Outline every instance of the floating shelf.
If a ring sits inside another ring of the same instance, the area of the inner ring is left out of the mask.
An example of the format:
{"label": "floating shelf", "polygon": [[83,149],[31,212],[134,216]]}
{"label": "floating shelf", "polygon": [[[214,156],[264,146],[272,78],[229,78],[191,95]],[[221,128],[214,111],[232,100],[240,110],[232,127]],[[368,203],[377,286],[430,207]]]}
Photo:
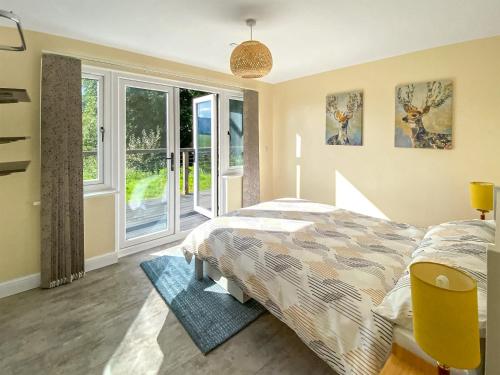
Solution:
{"label": "floating shelf", "polygon": [[9,175],[13,173],[25,172],[27,168],[30,163],[30,161],[18,161],[14,162],[0,162],[0,176],[4,176]]}
{"label": "floating shelf", "polygon": [[5,88],[0,88],[0,104],[8,104],[22,102],[31,102],[29,95],[28,96],[27,90],[23,89]]}
{"label": "floating shelf", "polygon": [[12,137],[0,137],[0,144],[5,144],[14,142],[18,141],[27,140],[28,140],[32,137],[26,136],[16,136]]}

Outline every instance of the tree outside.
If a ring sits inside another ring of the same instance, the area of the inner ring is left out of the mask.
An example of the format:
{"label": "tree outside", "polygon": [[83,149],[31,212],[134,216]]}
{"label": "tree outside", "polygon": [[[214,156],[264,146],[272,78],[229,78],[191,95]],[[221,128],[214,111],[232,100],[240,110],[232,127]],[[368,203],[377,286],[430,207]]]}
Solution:
{"label": "tree outside", "polygon": [[98,178],[97,164],[98,116],[98,108],[97,104],[98,98],[98,81],[93,79],[84,79],[82,81],[82,118],[83,126],[82,130],[83,152],[83,166],[84,180],[97,180]]}
{"label": "tree outside", "polygon": [[[166,118],[167,94],[163,92],[132,87],[128,87],[126,94],[126,169],[127,203],[131,200],[135,191],[140,191],[141,199],[149,199],[162,198],[166,190],[167,184],[167,172],[168,162],[166,158],[167,133],[165,128]],[[98,176],[97,147],[99,134],[98,123],[98,80],[83,78],[82,83],[83,154],[84,174],[84,180],[96,180]],[[193,90],[180,89],[180,148],[189,148],[193,147],[192,118],[192,100],[207,93]],[[200,172],[200,189],[205,191],[210,185],[211,177],[209,171]],[[189,190],[193,192],[193,168],[191,160],[189,180]],[[183,180],[183,168],[181,168],[181,187]]]}

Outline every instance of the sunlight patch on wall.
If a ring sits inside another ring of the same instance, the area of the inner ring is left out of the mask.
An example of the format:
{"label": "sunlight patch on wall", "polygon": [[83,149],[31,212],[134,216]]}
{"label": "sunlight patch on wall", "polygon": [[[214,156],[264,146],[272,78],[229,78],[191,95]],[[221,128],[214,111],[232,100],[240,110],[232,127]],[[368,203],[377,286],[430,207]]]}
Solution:
{"label": "sunlight patch on wall", "polygon": [[[301,198],[301,169],[300,164],[296,164],[296,198]],[[301,143],[301,138],[300,134],[296,133],[296,150],[295,148],[296,159],[300,159],[301,157],[301,148],[302,150]]]}
{"label": "sunlight patch on wall", "polygon": [[349,181],[337,170],[335,174],[336,187],[335,191],[336,197],[336,207],[342,208],[370,216],[385,219],[389,219],[384,213],[367,198]]}
{"label": "sunlight patch on wall", "polygon": [[301,169],[300,165],[296,165],[296,198],[301,198]]}
{"label": "sunlight patch on wall", "polygon": [[301,158],[301,136],[298,134],[296,134],[296,158]]}

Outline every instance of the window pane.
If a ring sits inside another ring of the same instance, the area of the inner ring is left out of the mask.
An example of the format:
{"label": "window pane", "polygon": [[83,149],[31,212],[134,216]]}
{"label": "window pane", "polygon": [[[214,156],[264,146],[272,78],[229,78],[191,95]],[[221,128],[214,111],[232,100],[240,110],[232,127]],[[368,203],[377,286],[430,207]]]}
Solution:
{"label": "window pane", "polygon": [[98,151],[99,129],[99,112],[98,108],[99,98],[99,81],[95,79],[83,78],[82,81],[82,117],[83,155],[83,181],[95,181],[99,180],[99,155]]}
{"label": "window pane", "polygon": [[128,86],[126,92],[126,240],[163,231],[171,227],[168,221],[169,198],[169,187],[168,183],[169,165],[167,157],[170,150],[167,149],[167,92],[138,88]]}
{"label": "window pane", "polygon": [[212,102],[208,100],[197,104],[196,112],[197,118],[197,156],[198,160],[197,169],[197,180],[198,188],[197,205],[209,211],[212,210],[212,128]]}
{"label": "window pane", "polygon": [[243,102],[239,100],[231,100],[230,98],[229,103],[230,118],[229,129],[230,140],[229,165],[231,167],[236,167],[243,166]]}

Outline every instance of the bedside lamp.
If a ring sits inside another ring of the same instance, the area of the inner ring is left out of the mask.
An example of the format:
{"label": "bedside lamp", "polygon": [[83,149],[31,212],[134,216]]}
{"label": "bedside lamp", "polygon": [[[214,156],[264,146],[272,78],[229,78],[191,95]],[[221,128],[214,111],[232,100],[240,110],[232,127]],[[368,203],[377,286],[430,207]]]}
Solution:
{"label": "bedside lamp", "polygon": [[493,196],[494,184],[487,182],[470,182],[470,190],[471,206],[477,210],[481,212],[481,219],[485,221],[485,213],[489,212],[493,210]]}
{"label": "bedside lamp", "polygon": [[441,264],[429,262],[421,262],[410,265],[410,271],[413,314],[413,326],[414,336],[420,347],[438,363],[438,375],[450,375],[450,367],[462,369],[472,369],[478,367],[480,363],[480,347],[476,281],[461,271]]}

